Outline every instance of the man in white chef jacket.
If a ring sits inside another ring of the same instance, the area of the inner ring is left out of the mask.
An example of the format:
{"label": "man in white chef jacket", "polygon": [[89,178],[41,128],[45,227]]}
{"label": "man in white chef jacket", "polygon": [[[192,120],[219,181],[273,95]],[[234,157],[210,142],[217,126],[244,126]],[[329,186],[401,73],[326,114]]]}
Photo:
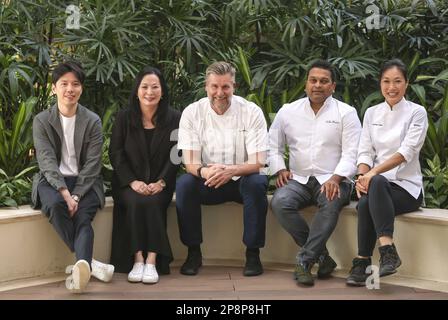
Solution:
{"label": "man in white chef jacket", "polygon": [[[356,159],[361,127],[356,109],[332,97],[336,86],[334,68],[328,61],[318,60],[309,67],[305,91],[308,96],[285,105],[279,110],[269,131],[269,164],[271,172],[277,176],[276,184],[277,188],[271,203],[272,210],[280,223],[301,248],[298,253],[295,274],[296,279],[299,284],[311,286],[315,283],[310,269],[315,263],[319,263],[318,278],[327,278],[338,265],[330,256],[326,247],[326,243],[336,226],[340,210],[350,202],[352,187],[350,179],[356,172]],[[309,227],[300,210],[314,204],[318,208]],[[284,159],[285,145],[289,147],[289,163],[287,168]]]}
{"label": "man in white chef jacket", "polygon": [[[180,269],[180,273],[186,275],[196,275],[202,265],[202,253],[200,248],[202,241],[201,204],[212,205],[233,201],[243,204],[243,242],[246,247],[246,261],[243,271],[243,276],[257,276],[263,274],[263,267],[259,255],[265,243],[265,231],[268,203],[266,193],[269,179],[263,172],[267,148],[267,125],[262,110],[255,104],[234,94],[235,84],[235,68],[227,62],[219,61],[211,64],[206,71],[206,89],[207,96],[191,104],[184,109],[179,125],[179,138],[177,148],[183,152],[183,159],[187,172],[178,178],[176,184],[176,205],[181,242],[188,247],[187,259]],[[234,233],[229,233],[227,237],[235,237]]]}

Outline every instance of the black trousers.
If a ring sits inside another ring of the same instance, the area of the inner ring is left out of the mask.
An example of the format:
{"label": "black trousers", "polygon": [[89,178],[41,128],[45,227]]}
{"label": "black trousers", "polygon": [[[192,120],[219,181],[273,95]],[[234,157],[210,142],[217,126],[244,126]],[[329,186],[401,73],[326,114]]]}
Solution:
{"label": "black trousers", "polygon": [[[42,181],[38,187],[38,192],[42,205],[41,209],[47,217],[60,237],[75,255],[77,260],[83,259],[90,263],[92,259],[93,251],[94,232],[91,223],[100,205],[100,201],[95,193],[92,189],[82,197],[78,205],[78,209],[74,216],[70,217],[67,204],[59,192],[52,187],[47,181]],[[75,186],[77,177],[66,177],[64,179],[70,193]]]}
{"label": "black trousers", "polygon": [[393,237],[395,216],[417,210],[421,205],[423,197],[422,192],[417,200],[404,189],[398,185],[390,182],[383,175],[376,175],[371,179],[368,194],[361,197],[358,203],[358,255],[368,257],[372,256],[375,246],[377,238],[384,236]]}

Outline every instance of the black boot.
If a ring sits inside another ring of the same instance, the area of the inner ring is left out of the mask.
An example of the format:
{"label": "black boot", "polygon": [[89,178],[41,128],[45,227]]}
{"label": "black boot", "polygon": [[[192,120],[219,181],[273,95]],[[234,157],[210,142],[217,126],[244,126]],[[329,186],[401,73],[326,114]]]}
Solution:
{"label": "black boot", "polygon": [[318,270],[317,275],[319,279],[324,279],[330,277],[332,272],[333,272],[337,265],[335,261],[332,259],[328,253],[321,255],[318,260],[319,267]]}
{"label": "black boot", "polygon": [[258,248],[252,249],[247,248],[246,251],[246,263],[243,272],[244,276],[255,276],[259,275],[263,273],[263,269],[259,256],[259,250]]}
{"label": "black boot", "polygon": [[169,263],[165,262],[159,262],[157,261],[156,265],[156,269],[159,275],[169,275],[170,273],[170,268]]}
{"label": "black boot", "polygon": [[297,282],[297,284],[309,286],[313,286],[314,284],[314,280],[311,271],[313,264],[314,263],[300,262],[296,265],[296,267],[294,272],[294,276]]}
{"label": "black boot", "polygon": [[378,247],[380,254],[380,267],[379,276],[382,277],[396,273],[397,271],[396,269],[401,265],[401,261],[394,244],[390,245],[386,245]]}
{"label": "black boot", "polygon": [[188,255],[186,260],[182,266],[180,270],[180,273],[186,275],[195,275],[198,273],[199,269],[202,265],[202,256],[201,252],[200,247],[199,245],[195,246],[190,246],[188,249]]}
{"label": "black boot", "polygon": [[366,259],[358,258],[354,258],[352,264],[353,264],[351,269],[349,275],[346,280],[346,284],[350,286],[363,286],[367,285],[365,283],[367,279],[370,275],[372,273],[366,273],[366,270],[369,265],[371,265],[371,258]]}

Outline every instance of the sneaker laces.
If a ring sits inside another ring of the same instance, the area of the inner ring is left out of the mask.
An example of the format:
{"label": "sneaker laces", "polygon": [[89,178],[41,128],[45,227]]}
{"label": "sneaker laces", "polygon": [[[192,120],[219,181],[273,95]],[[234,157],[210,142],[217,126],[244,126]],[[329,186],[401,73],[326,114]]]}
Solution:
{"label": "sneaker laces", "polygon": [[157,273],[156,266],[152,264],[145,264],[144,269],[144,273],[143,271],[144,276],[157,276]]}
{"label": "sneaker laces", "polygon": [[138,263],[134,263],[132,270],[129,272],[132,274],[138,274],[143,273],[145,264],[142,262],[136,262]]}
{"label": "sneaker laces", "polygon": [[92,269],[96,269],[103,272],[108,272],[109,270],[109,265],[108,265],[101,263],[92,263]]}
{"label": "sneaker laces", "polygon": [[301,263],[296,265],[295,271],[297,275],[303,275],[309,273],[313,265],[305,263]]}
{"label": "sneaker laces", "polygon": [[143,273],[142,281],[145,283],[154,283],[158,282],[159,278],[159,276],[156,269],[156,266],[152,264],[145,264],[144,268]]}
{"label": "sneaker laces", "polygon": [[354,259],[353,261],[353,265],[350,271],[350,273],[365,273],[367,267],[370,263],[369,260],[365,259]]}
{"label": "sneaker laces", "polygon": [[319,267],[323,265],[329,264],[334,262],[333,261],[329,254],[325,254],[320,256],[319,257],[316,262],[318,263]]}
{"label": "sneaker laces", "polygon": [[395,255],[393,247],[392,246],[389,248],[387,248],[387,250],[380,260],[380,264],[388,265],[392,265],[396,264],[396,255]]}

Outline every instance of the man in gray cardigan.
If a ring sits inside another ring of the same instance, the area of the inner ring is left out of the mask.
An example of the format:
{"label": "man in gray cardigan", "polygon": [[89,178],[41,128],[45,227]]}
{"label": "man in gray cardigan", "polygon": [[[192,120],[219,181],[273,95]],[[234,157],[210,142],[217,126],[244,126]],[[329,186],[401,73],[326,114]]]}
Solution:
{"label": "man in gray cardigan", "polygon": [[81,66],[75,61],[60,63],[52,73],[52,91],[57,95],[57,103],[52,107],[39,113],[33,120],[33,139],[40,171],[34,178],[32,194],[32,203],[35,208],[41,207],[42,212],[46,215],[56,231],[72,252],[75,252],[77,262],[71,268],[71,276],[67,277],[66,285],[69,290],[76,293],[83,292],[89,281],[91,274],[101,280],[107,282],[111,280],[115,268],[111,265],[104,264],[93,259],[93,246],[94,234],[91,223],[98,209],[104,207],[104,193],[101,175],[102,137],[101,120],[97,115],[78,103],[80,97],[82,93],[82,86],[85,76]]}

